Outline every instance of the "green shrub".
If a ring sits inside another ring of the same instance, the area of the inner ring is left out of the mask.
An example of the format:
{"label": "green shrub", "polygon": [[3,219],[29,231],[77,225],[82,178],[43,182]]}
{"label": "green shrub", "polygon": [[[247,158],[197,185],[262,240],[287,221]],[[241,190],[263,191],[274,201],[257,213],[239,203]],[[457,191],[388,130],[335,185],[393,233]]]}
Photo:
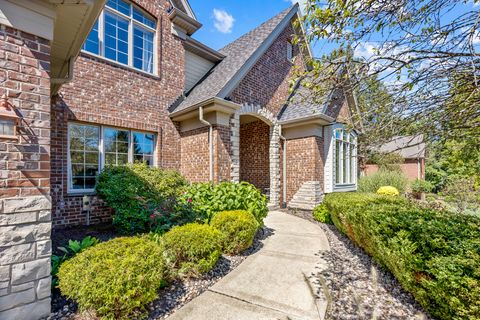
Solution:
{"label": "green shrub", "polygon": [[174,227],[160,238],[161,245],[163,245],[166,264],[170,270],[172,277],[177,276],[185,277],[186,276],[198,276],[199,274],[207,272],[212,269],[221,255],[223,236],[221,232],[211,226],[197,223],[192,223],[181,226]]}
{"label": "green shrub", "polygon": [[183,196],[184,202],[191,202],[194,211],[199,215],[207,222],[211,220],[214,214],[221,211],[242,210],[246,210],[253,214],[259,223],[263,226],[263,219],[267,216],[268,210],[267,204],[268,204],[266,196],[261,193],[255,186],[246,182],[237,183],[223,182],[216,185],[209,183],[201,183],[193,184],[187,188]]}
{"label": "green shrub", "polygon": [[237,254],[248,248],[252,245],[254,238],[259,226],[259,224],[255,218],[250,212],[243,210],[239,210],[235,211],[225,211],[217,213],[213,218],[211,222],[211,226],[221,231],[224,236],[223,247],[224,252],[228,254]]}
{"label": "green shrub", "polygon": [[414,203],[400,197],[389,197],[372,194],[345,194],[327,194],[325,201],[336,227],[358,245],[362,247],[380,263],[390,270],[406,290],[410,291],[419,303],[433,316],[440,319],[480,319],[480,219],[472,216],[453,214],[439,210],[419,207]]}
{"label": "green shrub", "polygon": [[411,187],[412,191],[416,193],[427,193],[432,192],[432,191],[434,188],[433,184],[431,182],[421,179],[416,179],[416,180],[412,182]]}
{"label": "green shrub", "polygon": [[83,241],[73,240],[69,240],[68,245],[64,247],[57,247],[61,251],[65,253],[61,256],[57,255],[51,255],[51,263],[52,289],[58,286],[58,278],[57,276],[60,265],[77,254],[90,247],[94,246],[100,242],[96,237],[87,236],[81,240]]}
{"label": "green shrub", "polygon": [[368,192],[375,193],[380,187],[385,186],[393,186],[401,193],[405,192],[408,181],[406,177],[403,173],[395,171],[380,170],[372,175],[361,177],[358,182],[358,192]]}
{"label": "green shrub", "polygon": [[313,212],[313,216],[316,221],[328,224],[332,224],[330,213],[327,207],[324,203],[322,203],[320,204],[314,208]]}
{"label": "green shrub", "polygon": [[380,195],[393,196],[399,196],[399,192],[395,187],[389,186],[383,186],[379,188],[376,193]]}
{"label": "green shrub", "polygon": [[164,283],[164,275],[163,252],[160,245],[144,237],[130,237],[128,238],[117,238],[97,245],[80,253],[60,266],[58,275],[59,279],[59,287],[63,295],[76,301],[81,310],[93,310],[103,319],[131,319],[142,318],[146,311],[144,306],[154,300],[157,296],[157,291]]}
{"label": "green shrub", "polygon": [[97,194],[106,201],[107,205],[114,209],[113,223],[118,232],[125,234],[133,234],[147,232],[151,230],[158,231],[165,231],[176,225],[192,221],[195,217],[188,205],[177,203],[176,197],[180,189],[186,185],[186,181],[177,171],[148,167],[145,163],[122,166],[108,166],[99,175],[96,187]]}

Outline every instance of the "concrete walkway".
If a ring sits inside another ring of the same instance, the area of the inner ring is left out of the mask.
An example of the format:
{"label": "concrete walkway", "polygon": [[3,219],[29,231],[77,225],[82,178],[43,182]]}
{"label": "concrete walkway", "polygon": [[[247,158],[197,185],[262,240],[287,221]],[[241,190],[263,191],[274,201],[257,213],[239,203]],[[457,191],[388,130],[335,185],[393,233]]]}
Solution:
{"label": "concrete walkway", "polygon": [[208,320],[219,319],[223,320],[296,319],[323,319],[327,304],[318,279],[313,275],[325,267],[325,262],[319,257],[319,252],[323,250],[330,250],[327,238],[319,226],[307,221],[278,211],[271,211],[265,221],[266,227],[271,234],[263,243],[263,247],[256,253],[249,257],[238,267],[214,285],[210,289],[188,303],[167,319],[174,320],[183,319]]}

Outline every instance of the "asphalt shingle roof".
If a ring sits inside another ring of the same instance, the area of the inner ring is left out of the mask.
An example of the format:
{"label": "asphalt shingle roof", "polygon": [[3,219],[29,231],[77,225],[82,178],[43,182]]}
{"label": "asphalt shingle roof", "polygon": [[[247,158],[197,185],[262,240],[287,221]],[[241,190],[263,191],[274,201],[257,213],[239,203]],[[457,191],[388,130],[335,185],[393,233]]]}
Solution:
{"label": "asphalt shingle roof", "polygon": [[268,37],[282,21],[296,6],[284,10],[280,13],[218,51],[226,56],[223,60],[214,67],[206,77],[191,90],[183,101],[174,108],[171,112],[177,112],[188,108],[207,99],[217,96],[221,91],[237,73],[247,61],[259,48]]}
{"label": "asphalt shingle roof", "polygon": [[426,145],[424,142],[422,133],[421,135],[409,136],[396,136],[390,141],[380,146],[379,149],[381,152],[388,153],[394,152],[398,153],[405,159],[409,159],[424,158],[425,156]]}
{"label": "asphalt shingle roof", "polygon": [[287,102],[280,113],[279,112],[278,119],[281,121],[287,121],[317,115],[324,115],[325,107],[330,100],[329,98],[329,94],[323,96],[313,95],[309,89],[305,87],[300,85],[293,92],[289,98]]}

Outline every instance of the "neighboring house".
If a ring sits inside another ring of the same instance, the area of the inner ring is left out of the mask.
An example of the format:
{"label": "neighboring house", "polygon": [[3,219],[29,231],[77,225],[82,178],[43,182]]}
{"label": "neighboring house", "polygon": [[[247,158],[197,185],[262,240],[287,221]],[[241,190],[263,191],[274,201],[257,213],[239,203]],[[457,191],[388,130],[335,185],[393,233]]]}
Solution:
{"label": "neighboring house", "polygon": [[[421,179],[425,179],[425,157],[426,145],[424,142],[423,135],[416,135],[414,136],[396,136],[390,141],[376,148],[380,153],[398,153],[405,161],[399,165],[402,171],[409,180]],[[378,165],[369,163],[368,162],[362,170],[365,175],[373,174],[379,170]]]}
{"label": "neighboring house", "polygon": [[110,220],[112,212],[94,195],[95,177],[104,166],[144,161],[153,166],[176,169],[191,181],[249,181],[269,196],[270,205],[309,209],[320,202],[324,193],[355,190],[357,181],[356,134],[344,131],[344,124],[350,123],[354,100],[338,88],[316,105],[299,97],[305,88],[300,86],[292,93],[288,93],[294,67],[305,68],[305,60],[311,53],[291,43],[293,34],[304,32],[291,24],[300,16],[298,5],[287,9],[217,52],[191,37],[201,26],[186,0],[114,0],[102,1],[80,0],[0,0],[0,94],[7,96],[2,101],[0,113],[1,186],[0,195],[0,319],[35,319],[48,314],[50,306],[50,232],[52,223],[57,227],[80,225]]}

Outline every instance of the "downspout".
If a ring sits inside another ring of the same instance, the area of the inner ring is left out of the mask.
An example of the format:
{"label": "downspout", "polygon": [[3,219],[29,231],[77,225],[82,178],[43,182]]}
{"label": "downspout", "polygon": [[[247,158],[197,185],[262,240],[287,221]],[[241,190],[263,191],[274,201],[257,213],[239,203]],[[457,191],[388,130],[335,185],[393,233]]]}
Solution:
{"label": "downspout", "polygon": [[280,124],[279,127],[279,135],[280,139],[284,141],[283,147],[282,166],[282,170],[283,186],[282,190],[283,196],[283,202],[282,207],[286,208],[287,202],[286,203],[287,191],[287,181],[286,170],[287,166],[286,162],[287,142],[286,138],[282,135],[282,128]]}
{"label": "downspout", "polygon": [[213,128],[212,124],[205,120],[204,117],[203,111],[203,107],[199,107],[199,121],[204,124],[208,126],[209,126],[209,138],[208,136],[209,142],[209,179],[212,183],[213,181],[214,174],[213,157]]}
{"label": "downspout", "polygon": [[63,78],[51,78],[50,81],[53,84],[64,84],[69,82],[72,81],[73,77],[73,71],[74,67],[75,57],[71,57],[68,62],[68,72],[67,77]]}

